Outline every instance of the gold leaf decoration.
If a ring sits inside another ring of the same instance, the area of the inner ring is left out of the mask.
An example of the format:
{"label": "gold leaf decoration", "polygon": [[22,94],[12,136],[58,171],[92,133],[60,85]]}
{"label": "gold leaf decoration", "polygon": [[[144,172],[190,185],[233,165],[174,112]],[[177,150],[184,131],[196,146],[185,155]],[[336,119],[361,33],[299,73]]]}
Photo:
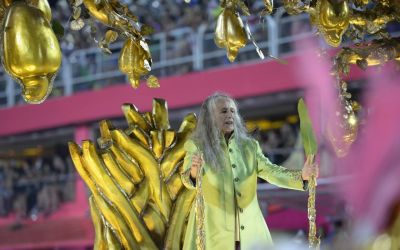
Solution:
{"label": "gold leaf decoration", "polygon": [[147,86],[150,88],[156,88],[160,87],[160,86],[158,78],[153,75],[150,75],[147,80]]}
{"label": "gold leaf decoration", "polygon": [[74,7],[73,9],[73,13],[72,15],[75,20],[79,18],[81,14],[81,7]]}
{"label": "gold leaf decoration", "polygon": [[150,27],[152,26],[146,25],[142,25],[141,30],[141,34],[144,36],[146,36],[150,35],[154,33],[154,28]]}
{"label": "gold leaf decoration", "polygon": [[104,39],[106,44],[109,44],[115,42],[118,38],[118,34],[117,32],[112,30],[108,30],[105,35],[105,39]]}
{"label": "gold leaf decoration", "polygon": [[261,13],[262,16],[269,15],[273,12],[273,0],[264,0],[264,8]]}
{"label": "gold leaf decoration", "polygon": [[73,20],[71,21],[70,26],[72,30],[81,30],[84,26],[85,25],[84,21],[80,18],[77,18],[79,19]]}

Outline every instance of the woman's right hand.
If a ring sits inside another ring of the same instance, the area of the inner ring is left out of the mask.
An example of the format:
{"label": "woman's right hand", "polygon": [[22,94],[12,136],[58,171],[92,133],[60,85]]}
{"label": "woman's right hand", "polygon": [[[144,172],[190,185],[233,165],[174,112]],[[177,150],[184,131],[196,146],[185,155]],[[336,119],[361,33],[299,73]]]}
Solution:
{"label": "woman's right hand", "polygon": [[192,156],[192,162],[190,174],[193,179],[196,179],[199,169],[203,163],[203,162],[202,158],[200,154],[196,154]]}

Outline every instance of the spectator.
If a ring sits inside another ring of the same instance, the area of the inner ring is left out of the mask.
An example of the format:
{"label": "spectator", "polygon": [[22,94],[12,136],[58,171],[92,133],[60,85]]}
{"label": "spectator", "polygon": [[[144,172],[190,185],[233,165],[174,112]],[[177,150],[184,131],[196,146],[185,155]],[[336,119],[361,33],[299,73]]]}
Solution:
{"label": "spectator", "polygon": [[40,214],[48,216],[55,212],[59,207],[61,202],[74,200],[75,185],[74,170],[71,161],[64,160],[65,157],[69,158],[68,154],[57,153],[48,158],[39,157],[32,159],[15,160],[15,159],[0,161],[0,216],[5,217],[15,213],[15,219],[12,225],[10,225],[10,229],[15,230],[20,228],[23,224],[24,219],[29,217],[35,221]]}
{"label": "spectator", "polygon": [[276,162],[280,163],[279,155],[276,152],[277,147],[278,149],[279,143],[279,138],[275,130],[270,130],[266,133],[265,138],[266,139],[262,141],[261,147],[264,153],[272,162]]}

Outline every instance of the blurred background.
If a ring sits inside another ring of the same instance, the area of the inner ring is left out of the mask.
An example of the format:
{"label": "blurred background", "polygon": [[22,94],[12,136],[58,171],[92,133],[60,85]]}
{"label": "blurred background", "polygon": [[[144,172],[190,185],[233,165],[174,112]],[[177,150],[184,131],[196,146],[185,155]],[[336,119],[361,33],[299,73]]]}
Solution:
{"label": "blurred background", "polygon": [[[302,47],[295,45],[311,39],[328,52],[323,57],[329,58],[336,51],[328,48],[311,27],[307,15],[288,16],[276,1],[273,15],[261,18],[257,15],[264,5],[259,1],[248,1],[251,12],[255,14],[246,19],[260,48],[264,53],[285,60],[286,64],[268,57],[262,61],[251,43],[242,49],[234,63],[229,63],[224,49],[217,48],[214,42],[215,19],[218,12],[218,2],[214,0],[192,0],[188,3],[178,0],[127,0],[123,1],[144,22],[154,27],[155,32],[150,39],[150,48],[153,60],[152,73],[160,79],[160,88],[152,89],[142,86],[135,90],[131,88],[126,77],[118,68],[118,53],[106,55],[92,43],[88,29],[77,31],[69,30],[70,8],[65,0],[50,1],[54,19],[60,20],[67,31],[61,43],[63,54],[62,67],[55,81],[55,86],[49,99],[40,105],[28,105],[24,103],[19,86],[0,68],[0,249],[93,249],[94,232],[89,213],[87,189],[76,172],[69,156],[67,141],[96,140],[99,136],[98,121],[109,118],[115,126],[123,128],[127,126],[120,108],[123,103],[133,103],[142,112],[151,110],[152,98],[163,98],[168,102],[170,123],[177,130],[184,116],[190,112],[198,113],[199,106],[206,97],[216,91],[228,93],[238,101],[241,113],[251,134],[259,141],[265,155],[273,162],[291,168],[298,168],[305,162],[299,132],[299,119],[297,113],[297,100],[312,95],[307,80],[306,72],[300,70]],[[348,227],[354,222],[350,215],[351,208],[339,188],[358,179],[348,171],[338,171],[335,153],[327,140],[320,138],[319,143],[320,178],[317,190],[317,227],[323,249],[347,249],[334,247],[350,237]],[[260,204],[274,239],[287,237],[299,246],[307,242],[308,227],[307,210],[307,193],[280,189],[260,181],[258,188]],[[347,79],[349,92],[354,100],[364,105],[371,82],[368,73],[354,68]],[[366,120],[371,110],[367,106],[358,114],[360,122]],[[123,44],[115,43],[109,48],[114,52],[119,52]],[[399,24],[394,24],[389,28],[393,35],[400,31]],[[398,73],[393,73],[389,79],[398,79]],[[379,141],[367,141],[379,147]],[[314,107],[312,112],[319,112],[319,107]],[[310,76],[310,86],[315,79]],[[398,138],[398,134],[392,134],[392,138]],[[329,75],[329,69],[323,69]],[[315,65],[308,65],[312,70]],[[398,160],[391,165],[398,165]]]}

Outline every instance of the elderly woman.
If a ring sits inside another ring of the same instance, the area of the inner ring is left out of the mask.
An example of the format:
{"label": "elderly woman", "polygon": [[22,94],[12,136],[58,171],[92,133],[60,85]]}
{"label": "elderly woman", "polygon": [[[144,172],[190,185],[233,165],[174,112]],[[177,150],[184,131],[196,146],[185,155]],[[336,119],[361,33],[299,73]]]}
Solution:
{"label": "elderly woman", "polygon": [[185,236],[183,249],[201,249],[232,250],[239,247],[243,250],[251,249],[255,246],[267,246],[272,244],[271,237],[258,203],[257,196],[257,176],[271,183],[281,187],[299,190],[305,190],[309,179],[312,173],[317,172],[317,167],[306,163],[302,170],[292,170],[273,164],[263,154],[258,142],[248,136],[242,120],[237,111],[237,106],[232,98],[226,95],[217,93],[207,98],[202,105],[196,129],[193,134],[191,139],[187,141],[185,145],[186,153],[181,174],[185,186],[190,189],[196,189],[196,185],[201,187],[201,197],[197,197],[191,210]]}

